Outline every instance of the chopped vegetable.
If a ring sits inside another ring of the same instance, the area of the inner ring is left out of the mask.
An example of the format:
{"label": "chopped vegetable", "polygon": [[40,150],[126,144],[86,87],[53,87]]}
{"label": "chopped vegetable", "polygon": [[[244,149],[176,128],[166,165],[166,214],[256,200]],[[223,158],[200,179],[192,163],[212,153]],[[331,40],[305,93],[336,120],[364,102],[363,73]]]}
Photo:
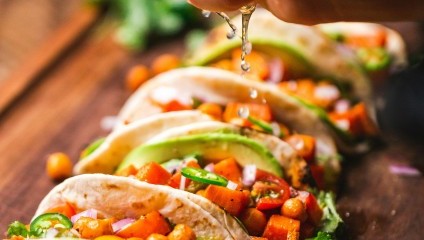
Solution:
{"label": "chopped vegetable", "polygon": [[65,203],[67,204],[57,206],[53,208],[47,210],[45,213],[59,213],[64,215],[69,218],[70,218],[76,214],[74,207],[68,203]]}
{"label": "chopped vegetable", "polygon": [[49,155],[47,160],[46,169],[47,175],[52,179],[58,181],[65,179],[71,176],[72,174],[72,165],[73,165],[70,159],[66,154],[59,152],[57,152]]}
{"label": "chopped vegetable", "polygon": [[318,204],[317,200],[313,194],[309,193],[305,200],[306,211],[308,215],[308,220],[316,226],[318,226],[321,222],[321,220],[323,216],[323,211],[321,207]]}
{"label": "chopped vegetable", "polygon": [[192,108],[191,106],[187,105],[184,104],[177,100],[170,100],[172,101],[168,102],[162,106],[164,112],[180,111],[185,110],[191,110]]}
{"label": "chopped vegetable", "polygon": [[380,29],[373,32],[373,34],[362,35],[354,34],[346,34],[344,38],[344,42],[348,45],[352,47],[358,48],[361,47],[381,47],[385,46],[387,36],[385,31]]}
{"label": "chopped vegetable", "polygon": [[229,181],[225,178],[216,174],[207,171],[202,169],[190,167],[185,167],[181,169],[181,174],[187,178],[198,182],[220,186],[227,186],[228,182]]}
{"label": "chopped vegetable", "polygon": [[228,158],[218,162],[218,163],[214,165],[214,173],[215,173],[226,178],[227,179],[240,185],[241,183],[242,174],[241,170],[236,161],[234,158]]}
{"label": "chopped vegetable", "polygon": [[392,59],[390,55],[385,48],[379,47],[376,47],[372,48],[359,48],[356,52],[357,55],[364,65],[366,70],[371,72],[374,71],[378,71],[384,69],[386,69],[390,64]]}
{"label": "chopped vegetable", "polygon": [[343,221],[337,212],[334,201],[334,196],[332,193],[320,192],[318,196],[318,200],[320,208],[323,209],[322,226],[321,231],[329,233],[335,233],[338,227],[339,228],[343,223]]}
{"label": "chopped vegetable", "polygon": [[160,55],[153,60],[151,67],[152,73],[155,75],[177,68],[180,66],[181,62],[180,58],[175,55],[171,54],[162,54],[164,55]]}
{"label": "chopped vegetable", "polygon": [[132,223],[122,229],[116,233],[117,236],[125,238],[138,237],[142,238],[146,238],[152,234],[156,233],[165,235],[171,231],[170,225],[162,215],[156,211],[154,211],[149,213]]}
{"label": "chopped vegetable", "polygon": [[232,215],[237,216],[242,212],[249,202],[249,197],[248,192],[240,190],[232,190],[227,188],[214,185],[210,185],[206,188],[205,197],[216,204],[221,207]]}
{"label": "chopped vegetable", "polygon": [[139,169],[137,175],[136,173],[136,178],[140,179],[139,180],[147,182],[153,184],[158,184],[163,185],[167,184],[170,178],[171,178],[171,174],[165,169],[157,163],[155,162],[151,162],[144,165]]}
{"label": "chopped vegetable", "polygon": [[18,221],[13,221],[8,227],[7,232],[7,236],[8,238],[12,238],[12,236],[21,236],[27,238],[29,234],[29,232],[26,226],[22,223]]}
{"label": "chopped vegetable", "polygon": [[[250,65],[250,70],[247,75],[252,75],[261,80],[264,80],[268,78],[269,74],[269,70],[267,62],[263,55],[258,52],[254,51],[252,51],[246,56],[246,60]],[[241,64],[241,60],[240,58],[241,54],[241,50],[240,48],[236,48],[236,49],[232,51],[232,59],[233,69],[240,72],[241,74],[242,69],[240,68]]]}
{"label": "chopped vegetable", "polygon": [[294,148],[300,157],[301,157],[305,160],[310,163],[314,161],[316,149],[316,142],[314,137],[308,135],[298,134],[293,134],[284,139],[284,140]]}
{"label": "chopped vegetable", "polygon": [[168,240],[196,240],[196,238],[195,234],[191,228],[185,225],[181,224],[177,224],[174,228],[172,232],[167,236],[168,238]]}
{"label": "chopped vegetable", "polygon": [[62,228],[69,229],[71,229],[73,225],[70,219],[66,217],[66,216],[59,213],[46,213],[37,217],[31,222],[30,227],[30,233],[32,236],[39,237],[43,236],[49,228],[51,228],[58,224],[60,224]]}
{"label": "chopped vegetable", "polygon": [[417,177],[422,175],[420,171],[417,169],[413,167],[405,165],[395,164],[393,164],[389,166],[389,171],[392,173],[396,175],[403,176]]}
{"label": "chopped vegetable", "polygon": [[284,216],[276,215],[272,215],[267,224],[265,230],[263,234],[263,237],[267,238],[269,240],[292,239],[298,239],[299,235],[300,225],[300,221],[288,218]]}
{"label": "chopped vegetable", "polygon": [[209,103],[201,103],[203,104],[199,105],[197,109],[202,112],[209,115],[215,119],[217,120],[221,120],[222,118],[223,112],[221,106],[217,105],[219,104]]}
{"label": "chopped vegetable", "polygon": [[127,167],[116,172],[115,175],[120,176],[134,176],[136,175],[138,171],[134,166],[134,164],[133,166],[132,164]]}
{"label": "chopped vegetable", "polygon": [[146,240],[168,240],[167,236],[165,236],[161,234],[154,233],[152,234],[148,237],[147,238]]}
{"label": "chopped vegetable", "polygon": [[254,208],[249,208],[244,211],[240,217],[241,221],[248,231],[250,235],[257,236],[261,236],[265,228],[267,223],[267,219],[265,214],[262,212]]}
{"label": "chopped vegetable", "polygon": [[[249,115],[247,118],[249,122],[250,122],[255,126],[259,127],[260,129],[261,130],[267,133],[274,134],[274,130],[272,126],[266,122],[260,120],[253,117]],[[278,135],[280,135],[279,133]]]}
{"label": "chopped vegetable", "polygon": [[95,219],[88,217],[80,217],[75,223],[73,227],[81,236],[81,238],[90,239],[98,237],[104,235],[109,235],[113,234],[113,232],[112,223],[113,219]]}
{"label": "chopped vegetable", "polygon": [[251,103],[243,103],[231,102],[226,105],[226,107],[223,116],[224,121],[227,122],[231,122],[232,119],[239,118],[245,118],[242,116],[240,116],[239,111],[244,108],[248,109],[248,116],[246,116],[246,118],[249,116],[259,119],[266,122],[271,122],[272,120],[272,116],[271,109],[267,104]]}
{"label": "chopped vegetable", "polygon": [[138,65],[134,66],[127,72],[125,81],[126,87],[129,90],[133,92],[134,91],[145,82],[149,79],[150,75],[150,70],[144,65]]}

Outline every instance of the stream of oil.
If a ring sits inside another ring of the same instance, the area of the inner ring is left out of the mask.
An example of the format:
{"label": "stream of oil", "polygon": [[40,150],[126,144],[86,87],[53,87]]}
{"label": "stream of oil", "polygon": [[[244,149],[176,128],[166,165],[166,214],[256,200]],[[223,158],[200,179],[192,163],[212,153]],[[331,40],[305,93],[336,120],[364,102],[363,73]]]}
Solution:
{"label": "stream of oil", "polygon": [[[248,40],[248,32],[249,22],[252,15],[256,8],[256,4],[250,4],[239,8],[242,15],[242,25],[241,34],[242,46],[241,61],[240,65],[242,72],[240,77],[245,78],[245,74],[250,71],[250,64],[246,61],[246,57],[252,50],[252,44]],[[233,39],[237,34],[237,27],[232,23],[230,18],[225,13],[221,12],[216,12],[220,17],[224,19],[229,26],[231,30],[227,34],[227,39]],[[238,111],[239,117],[244,118],[248,118],[250,114],[248,107],[241,107]],[[258,91],[253,88],[249,90],[249,97],[252,99],[256,99],[258,96]],[[202,13],[205,17],[209,17],[211,12],[207,11],[203,11]],[[266,102],[264,98],[261,102]]]}

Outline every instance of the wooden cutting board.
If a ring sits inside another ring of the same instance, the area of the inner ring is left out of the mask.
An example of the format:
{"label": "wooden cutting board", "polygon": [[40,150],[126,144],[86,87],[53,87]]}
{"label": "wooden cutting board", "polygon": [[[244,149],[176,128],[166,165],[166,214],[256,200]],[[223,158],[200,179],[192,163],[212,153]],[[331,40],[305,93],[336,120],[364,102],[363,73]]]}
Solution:
{"label": "wooden cutting board", "polygon": [[[81,149],[94,139],[107,133],[101,129],[100,122],[105,116],[116,115],[118,111],[130,93],[124,88],[123,79],[128,68],[137,63],[147,64],[157,55],[167,52],[182,54],[183,40],[179,39],[160,42],[148,48],[146,52],[139,54],[130,54],[114,43],[111,31],[103,31],[101,35],[93,30],[70,49],[62,58],[44,72],[35,84],[30,84],[25,92],[13,100],[9,108],[0,118],[0,230],[4,233],[8,224],[14,220],[29,222],[38,204],[55,183],[48,179],[44,171],[46,156],[55,151],[67,152],[76,162]],[[347,224],[347,239],[422,239],[424,234],[424,177],[409,178],[393,175],[388,170],[390,163],[414,163],[423,169],[423,147],[387,136],[385,145],[362,157],[353,158],[346,161],[338,202],[338,207]]]}

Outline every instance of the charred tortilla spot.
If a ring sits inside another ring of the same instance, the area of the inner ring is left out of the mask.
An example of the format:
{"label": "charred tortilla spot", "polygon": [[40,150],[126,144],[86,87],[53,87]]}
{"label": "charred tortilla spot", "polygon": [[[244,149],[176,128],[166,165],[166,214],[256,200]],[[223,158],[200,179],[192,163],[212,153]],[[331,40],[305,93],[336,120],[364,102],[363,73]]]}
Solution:
{"label": "charred tortilla spot", "polygon": [[134,202],[131,204],[132,208],[137,209],[141,209],[145,208],[145,207],[144,203],[140,202]]}

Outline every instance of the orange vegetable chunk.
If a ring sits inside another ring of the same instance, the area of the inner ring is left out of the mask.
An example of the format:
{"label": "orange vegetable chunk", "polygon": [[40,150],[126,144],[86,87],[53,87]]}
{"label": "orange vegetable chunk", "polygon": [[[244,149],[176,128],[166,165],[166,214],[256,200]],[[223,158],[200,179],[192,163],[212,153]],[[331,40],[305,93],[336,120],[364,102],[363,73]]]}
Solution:
{"label": "orange vegetable chunk", "polygon": [[155,184],[166,185],[171,177],[171,174],[165,169],[157,163],[155,162],[150,162],[141,167],[136,175],[136,178],[142,181],[149,182],[147,183]]}
{"label": "orange vegetable chunk", "polygon": [[232,190],[225,187],[218,186],[214,185],[210,185],[206,188],[205,197],[221,207],[232,215],[237,216],[245,209],[249,201],[249,195],[246,191],[238,190]]}
{"label": "orange vegetable chunk", "polygon": [[116,233],[117,236],[124,238],[129,238],[133,237],[146,238],[155,233],[164,235],[168,234],[171,230],[169,224],[163,216],[157,211],[154,211],[149,213],[144,216],[142,216],[136,221],[125,227]]}
{"label": "orange vegetable chunk", "polygon": [[300,221],[285,217],[286,216],[276,215],[272,215],[268,222],[264,232],[262,236],[266,238],[269,240],[273,240],[290,239],[288,238],[290,235],[291,239],[296,239],[291,237],[296,236],[296,231],[299,237],[298,233],[300,229]]}
{"label": "orange vegetable chunk", "polygon": [[240,185],[241,185],[242,172],[235,159],[233,158],[227,158],[215,164],[214,169],[214,173],[215,173],[224,177]]}

